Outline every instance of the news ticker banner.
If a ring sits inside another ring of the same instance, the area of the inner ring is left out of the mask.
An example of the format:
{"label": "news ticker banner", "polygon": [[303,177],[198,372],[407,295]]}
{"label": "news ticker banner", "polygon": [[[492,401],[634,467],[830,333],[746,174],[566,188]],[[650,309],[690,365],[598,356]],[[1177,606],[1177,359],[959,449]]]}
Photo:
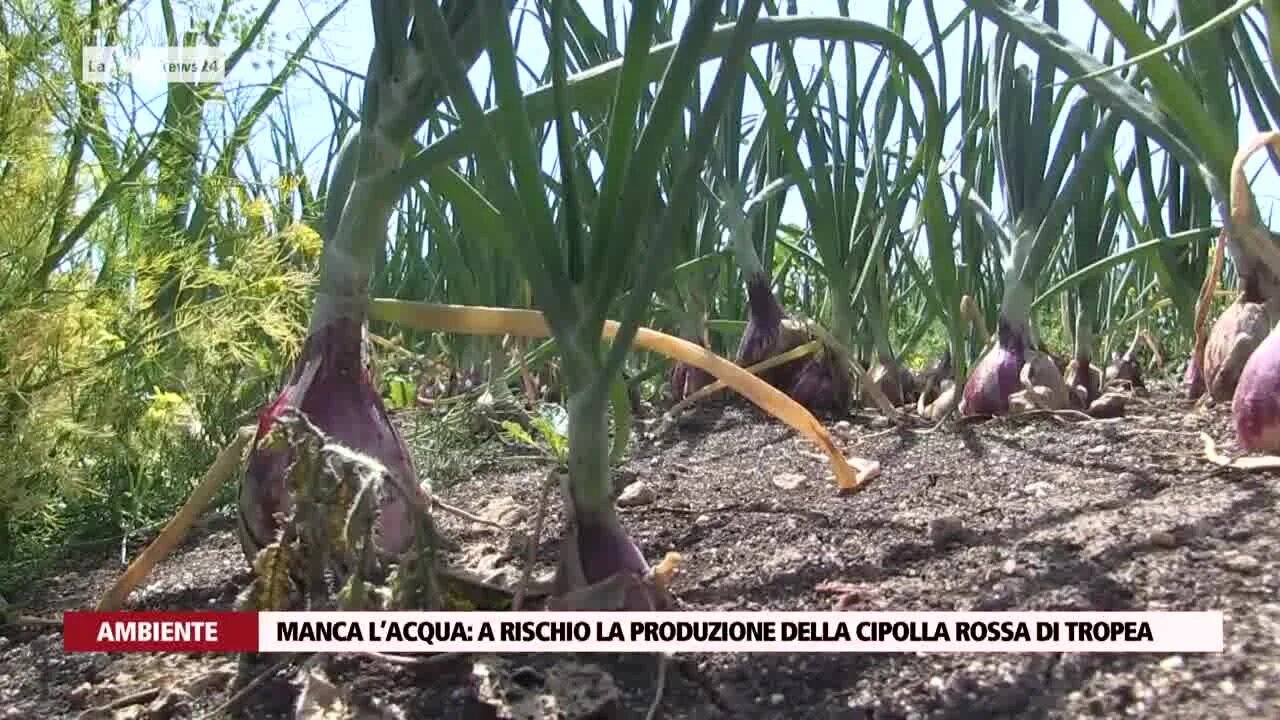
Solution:
{"label": "news ticker banner", "polygon": [[827,652],[849,653],[988,652],[1214,653],[1223,651],[1223,612],[534,612],[69,612],[64,615],[64,649],[68,652],[374,652],[403,653],[606,652],[610,653]]}

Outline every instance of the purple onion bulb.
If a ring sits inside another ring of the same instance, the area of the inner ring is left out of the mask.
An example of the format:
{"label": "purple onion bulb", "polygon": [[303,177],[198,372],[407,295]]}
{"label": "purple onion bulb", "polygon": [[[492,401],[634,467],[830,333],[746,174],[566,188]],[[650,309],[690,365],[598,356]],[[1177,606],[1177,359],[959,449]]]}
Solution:
{"label": "purple onion bulb", "polygon": [[1273,330],[1254,351],[1245,365],[1236,386],[1232,402],[1232,414],[1238,443],[1242,449],[1272,453],[1280,452],[1280,330]]}
{"label": "purple onion bulb", "polygon": [[997,342],[983,357],[970,374],[963,391],[964,414],[971,416],[992,416],[1008,413],[1010,395],[1022,389],[1020,374],[1025,359],[1026,337],[1018,332],[1002,317],[998,326]]}

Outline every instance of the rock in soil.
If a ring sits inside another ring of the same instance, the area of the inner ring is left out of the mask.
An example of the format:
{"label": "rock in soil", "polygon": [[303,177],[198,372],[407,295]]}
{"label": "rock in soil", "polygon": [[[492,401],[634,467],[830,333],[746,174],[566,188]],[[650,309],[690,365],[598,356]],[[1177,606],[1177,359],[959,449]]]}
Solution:
{"label": "rock in soil", "polygon": [[657,497],[655,490],[643,481],[638,480],[628,485],[623,489],[616,502],[619,507],[636,507],[654,503]]}

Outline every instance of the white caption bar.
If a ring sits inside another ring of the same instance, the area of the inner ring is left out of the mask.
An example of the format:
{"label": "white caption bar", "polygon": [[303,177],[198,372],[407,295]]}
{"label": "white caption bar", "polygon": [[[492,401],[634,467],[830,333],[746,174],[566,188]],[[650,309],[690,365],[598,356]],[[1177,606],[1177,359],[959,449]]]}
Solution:
{"label": "white caption bar", "polygon": [[1223,648],[1223,614],[1219,611],[1200,612],[534,612],[264,612],[259,614],[259,652],[602,652],[625,653],[680,652],[985,652],[1008,653],[1049,652],[1221,652]]}

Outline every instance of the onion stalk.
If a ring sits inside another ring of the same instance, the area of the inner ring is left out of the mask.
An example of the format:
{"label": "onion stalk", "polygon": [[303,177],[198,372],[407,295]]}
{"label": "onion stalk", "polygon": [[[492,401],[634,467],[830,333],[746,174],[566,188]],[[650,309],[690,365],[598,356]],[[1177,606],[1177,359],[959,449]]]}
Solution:
{"label": "onion stalk", "polygon": [[[1103,303],[1101,274],[1092,273],[1086,275],[1064,300],[1066,326],[1072,330],[1072,351],[1070,359],[1064,368],[1064,380],[1071,393],[1072,405],[1077,409],[1086,409],[1102,394],[1103,372],[1094,362],[1094,347],[1099,327],[1099,310]],[[1071,242],[1069,246],[1069,266],[1073,272],[1081,271],[1106,258],[1122,214],[1119,203],[1108,203],[1108,190],[1112,180],[1111,173],[1097,173],[1082,180],[1080,190],[1072,202],[1071,221]],[[1108,131],[1101,127],[1088,127],[1085,136]],[[1116,183],[1121,185],[1129,174],[1116,177]],[[1131,162],[1127,171],[1131,174],[1134,168]]]}
{"label": "onion stalk", "polygon": [[[1104,152],[1109,149],[1120,118],[1108,110],[1099,120],[1092,101],[1086,97],[1071,104],[1056,145],[1050,152],[1056,107],[1066,100],[1064,87],[1056,98],[1051,82],[1055,69],[1051,61],[1042,57],[1034,81],[1030,67],[1013,65],[1016,44],[1004,30],[996,40],[991,88],[997,138],[997,161],[1010,221],[999,221],[985,205],[966,194],[971,206],[1000,236],[1011,238],[1012,251],[1004,277],[1004,292],[998,318],[995,343],[978,362],[965,383],[959,411],[970,416],[1002,415],[1010,412],[1010,397],[1024,388],[1022,367],[1038,353],[1030,320],[1035,280],[1048,264],[1049,255],[1085,178],[1099,174]],[[1056,4],[1045,5],[1046,22],[1056,23]],[[1036,374],[1047,372],[1053,365],[1036,363]],[[1062,383],[1061,375],[1046,382],[1052,388]],[[1066,171],[1072,157],[1076,160],[1069,176]]]}
{"label": "onion stalk", "polygon": [[[733,187],[722,201],[722,213],[733,250],[745,278],[748,313],[747,322],[736,355],[737,365],[751,367],[810,342],[811,338],[803,323],[788,317],[772,288],[771,279],[749,239],[750,220],[763,205],[764,193],[743,206],[740,188]],[[848,410],[852,382],[847,371],[828,347],[818,353],[762,371],[761,377],[811,411],[838,413]]]}
{"label": "onion stalk", "polygon": [[1218,278],[1221,273],[1224,259],[1224,251],[1228,231],[1225,226],[1218,236],[1210,269],[1205,277],[1197,303],[1194,324],[1194,343],[1184,376],[1184,385],[1188,399],[1198,399],[1206,392],[1206,386],[1204,368],[1205,354],[1208,342],[1208,334],[1205,329],[1216,291]]}
{"label": "onion stalk", "polygon": [[[373,534],[379,551],[393,557],[408,549],[416,534],[407,493],[419,492],[419,479],[403,438],[392,423],[371,374],[365,311],[375,259],[383,244],[383,233],[368,230],[387,227],[396,198],[394,177],[402,165],[402,150],[440,99],[434,72],[424,59],[421,33],[409,31],[410,18],[373,3],[375,46],[372,50],[360,123],[341,147],[326,199],[324,244],[319,281],[306,341],[290,377],[281,393],[261,413],[239,499],[242,544],[251,563],[261,548],[276,541],[280,519],[293,505],[286,479],[294,451],[264,442],[286,409],[298,409],[331,440],[370,457],[384,467],[396,489],[382,493]],[[479,56],[482,17],[466,4],[453,5],[445,31],[471,66]],[[511,3],[501,6],[509,14]]]}
{"label": "onion stalk", "polygon": [[[706,348],[711,347],[709,334],[706,329],[706,303],[697,287],[683,288],[684,282],[677,280],[676,286],[671,292],[670,304],[677,316],[682,338]],[[700,368],[678,361],[673,363],[667,375],[667,380],[672,402],[677,404],[715,382],[715,378]],[[711,278],[695,268],[693,281],[710,282]],[[705,224],[708,230],[715,229],[715,219],[707,216]],[[707,208],[707,214],[711,215],[711,208]],[[698,235],[711,235],[709,231]]]}
{"label": "onion stalk", "polygon": [[[870,372],[857,371],[864,397],[892,410],[913,394],[912,378],[903,371],[890,347],[885,309],[890,302],[884,290],[886,257],[892,251],[912,188],[924,181],[917,227],[928,230],[932,268],[939,302],[929,305],[929,312],[941,310],[953,344],[959,343],[960,331],[950,300],[957,299],[953,249],[949,232],[944,240],[939,217],[940,184],[937,180],[938,116],[933,114],[934,88],[919,54],[911,48],[884,42],[884,51],[875,61],[903,83],[909,80],[928,105],[923,131],[903,104],[898,83],[884,83],[878,96],[872,95],[872,79],[883,75],[874,68],[866,85],[859,87],[855,47],[848,43],[842,50],[847,74],[844,92],[861,107],[874,105],[874,121],[863,112],[827,115],[815,99],[823,93],[833,99],[839,91],[831,72],[812,84],[805,82],[793,51],[781,52],[781,72],[775,85],[758,73],[753,79],[766,107],[770,135],[783,151],[784,165],[799,191],[808,219],[807,234],[822,271],[826,326],[840,348],[872,349]],[[847,367],[827,353],[809,359],[784,381],[793,385],[793,397],[806,403],[838,393],[840,402],[831,402],[832,409],[846,410],[845,385],[851,383]],[[753,306],[755,316],[770,317],[764,306],[769,301],[744,263],[750,292],[760,296]],[[773,351],[784,350],[789,343],[781,342]],[[870,337],[857,337],[860,328]],[[746,355],[745,362],[762,355]],[[744,345],[758,339],[747,336]]]}
{"label": "onion stalk", "polygon": [[[864,267],[864,282],[860,282],[854,292],[855,296],[860,295],[864,298],[865,318],[871,334],[874,351],[874,359],[868,367],[866,383],[875,385],[879,392],[895,408],[913,401],[917,392],[915,378],[909,369],[900,364],[890,342],[887,319],[891,303],[885,279],[888,261],[888,248],[884,248],[879,257],[869,257]],[[886,222],[881,224],[877,232],[894,234]],[[864,388],[864,394],[870,399],[869,393]]]}

